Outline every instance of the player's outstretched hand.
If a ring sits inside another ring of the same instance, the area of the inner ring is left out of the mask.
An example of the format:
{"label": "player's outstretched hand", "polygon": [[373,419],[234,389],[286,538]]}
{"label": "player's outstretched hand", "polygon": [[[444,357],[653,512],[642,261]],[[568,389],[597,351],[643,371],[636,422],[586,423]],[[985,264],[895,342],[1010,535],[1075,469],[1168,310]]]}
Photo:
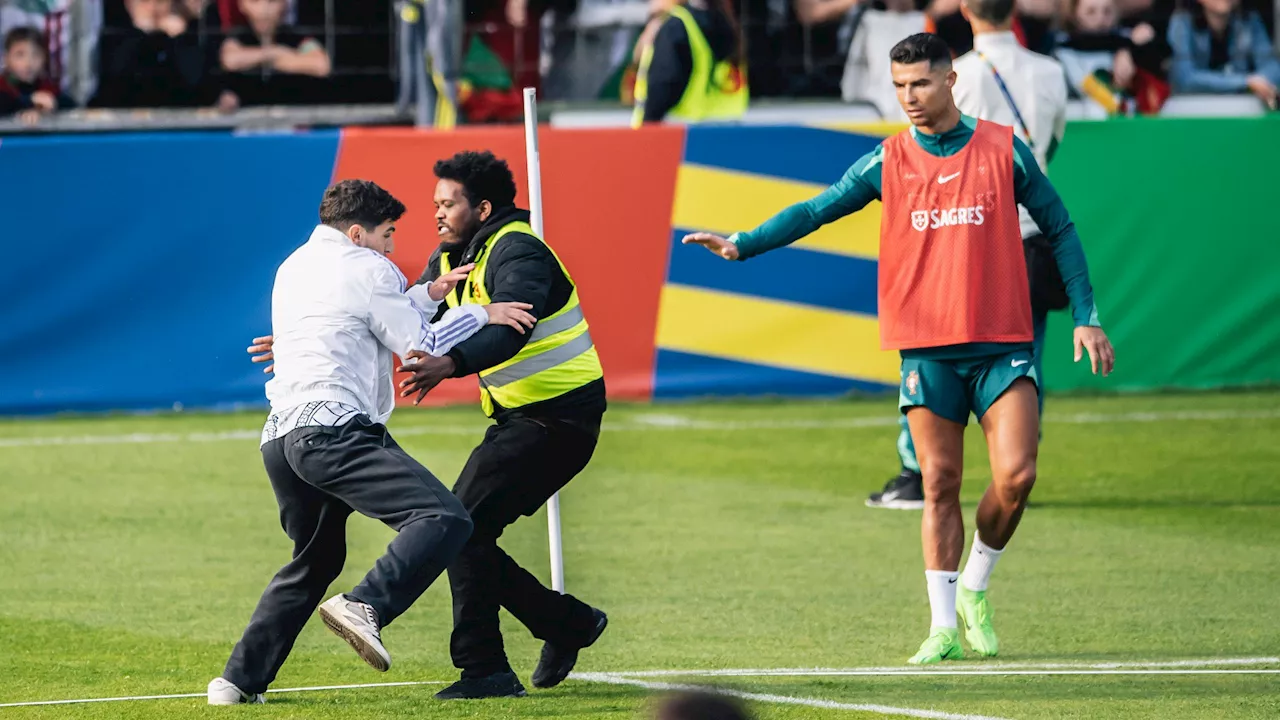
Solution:
{"label": "player's outstretched hand", "polygon": [[1093,374],[1098,374],[1100,369],[1103,376],[1108,376],[1113,371],[1115,363],[1115,356],[1114,349],[1105,332],[1099,327],[1076,327],[1074,333],[1074,361],[1079,362],[1082,358],[1083,352],[1087,351],[1091,362]]}
{"label": "player's outstretched hand", "polygon": [[398,368],[398,372],[408,372],[413,374],[400,383],[401,397],[408,397],[416,392],[415,405],[419,404],[426,394],[444,379],[451,377],[456,369],[456,365],[453,359],[448,357],[434,357],[420,351],[415,350],[410,352],[404,365]]}
{"label": "player's outstretched hand", "polygon": [[740,257],[737,245],[722,237],[711,233],[697,232],[686,235],[682,240],[682,244],[694,244],[703,246],[712,252],[727,260],[736,260]]}
{"label": "player's outstretched hand", "polygon": [[268,336],[257,337],[252,340],[252,344],[247,348],[247,352],[252,355],[251,361],[255,363],[270,363],[263,370],[264,373],[271,373],[274,367],[273,358],[273,335],[266,335]]}
{"label": "player's outstretched hand", "polygon": [[536,317],[526,311],[533,309],[531,304],[518,302],[505,302],[485,305],[484,307],[489,317],[488,325],[504,325],[514,328],[521,334],[525,334],[526,328],[532,328],[537,321]]}
{"label": "player's outstretched hand", "polygon": [[466,278],[470,271],[476,266],[472,263],[461,266],[455,269],[431,282],[428,288],[428,292],[431,299],[438,302],[443,300],[456,286]]}

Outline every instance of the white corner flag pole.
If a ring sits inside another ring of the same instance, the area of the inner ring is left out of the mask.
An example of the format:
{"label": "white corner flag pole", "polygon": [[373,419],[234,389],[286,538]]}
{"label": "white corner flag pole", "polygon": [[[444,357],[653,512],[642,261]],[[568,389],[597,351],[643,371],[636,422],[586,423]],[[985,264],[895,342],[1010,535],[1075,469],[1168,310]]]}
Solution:
{"label": "white corner flag pole", "polygon": [[[536,88],[524,88],[523,93],[524,105],[525,139],[528,176],[529,206],[531,214],[531,225],[535,233],[541,238],[544,232],[543,221],[542,193],[537,124],[537,111]],[[563,594],[565,589],[559,497],[557,492],[551,496],[546,505],[547,511],[552,589]]]}

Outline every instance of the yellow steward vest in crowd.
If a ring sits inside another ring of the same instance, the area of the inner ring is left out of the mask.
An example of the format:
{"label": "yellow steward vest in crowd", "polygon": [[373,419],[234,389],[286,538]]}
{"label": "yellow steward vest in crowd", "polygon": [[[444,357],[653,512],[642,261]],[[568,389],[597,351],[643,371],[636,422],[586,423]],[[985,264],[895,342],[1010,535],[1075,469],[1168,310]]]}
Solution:
{"label": "yellow steward vest in crowd", "polygon": [[[728,59],[716,63],[711,47],[689,10],[682,5],[677,5],[669,11],[669,16],[680,20],[688,35],[692,59],[692,70],[688,84],[678,103],[668,114],[669,118],[692,122],[707,120],[729,120],[742,117],[748,106],[749,93],[745,70]],[[635,104],[631,127],[641,127],[644,117],[644,104],[647,97],[648,73],[653,57],[653,46],[651,44],[643,50],[634,90]]]}
{"label": "yellow steward vest in crowd", "polygon": [[[511,359],[479,373],[482,406],[486,415],[493,416],[496,406],[512,409],[555,398],[603,377],[602,368],[580,305],[578,291],[575,285],[564,307],[537,323],[524,347]],[[450,292],[445,299],[450,308],[463,304],[487,304],[491,302],[485,285],[487,263],[496,244],[507,234],[517,231],[537,238],[530,224],[518,221],[506,224],[490,237],[474,262],[476,266],[467,277],[460,302],[456,292]],[[444,275],[451,270],[447,252],[440,255],[440,274]],[[573,284],[570,274],[556,254],[547,246],[567,279]]]}

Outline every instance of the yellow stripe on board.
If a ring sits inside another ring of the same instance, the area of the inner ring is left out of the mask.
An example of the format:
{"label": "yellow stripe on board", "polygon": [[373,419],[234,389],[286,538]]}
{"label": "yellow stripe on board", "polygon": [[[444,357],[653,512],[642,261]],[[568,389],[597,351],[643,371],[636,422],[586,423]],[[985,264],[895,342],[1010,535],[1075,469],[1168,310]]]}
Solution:
{"label": "yellow stripe on board", "polygon": [[899,121],[867,121],[863,122],[821,122],[808,124],[811,127],[849,133],[882,137],[889,137],[907,128],[909,124]]}
{"label": "yellow stripe on board", "polygon": [[[673,213],[673,225],[680,228],[710,231],[725,235],[754,228],[789,205],[808,200],[825,190],[825,186],[768,176],[757,175],[685,163],[679,167]],[[824,227],[797,243],[798,247],[873,259],[878,257],[881,203],[873,202],[862,210]]]}
{"label": "yellow stripe on board", "polygon": [[657,343],[659,348],[811,373],[897,385],[900,381],[900,360],[897,352],[881,351],[877,320],[873,317],[745,296],[667,284],[662,291],[657,331]]}

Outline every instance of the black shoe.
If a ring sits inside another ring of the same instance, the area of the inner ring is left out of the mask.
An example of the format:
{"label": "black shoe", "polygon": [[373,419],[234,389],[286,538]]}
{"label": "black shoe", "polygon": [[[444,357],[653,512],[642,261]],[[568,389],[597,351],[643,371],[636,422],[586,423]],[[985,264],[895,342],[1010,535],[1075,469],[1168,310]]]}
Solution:
{"label": "black shoe", "polygon": [[886,484],[881,492],[871,494],[866,501],[867,507],[878,508],[912,510],[921,510],[924,506],[924,500],[921,473],[904,469],[899,475],[893,478]]}
{"label": "black shoe", "polygon": [[505,671],[482,677],[474,678],[463,678],[435,694],[436,699],[445,700],[457,700],[514,697],[523,697],[528,694],[513,671]]}
{"label": "black shoe", "polygon": [[544,689],[554,687],[566,679],[574,667],[578,658],[579,651],[594,644],[607,627],[608,621],[607,615],[603,611],[593,608],[592,610],[596,623],[586,641],[581,645],[574,647],[559,646],[549,642],[545,643],[542,649],[539,662],[532,675],[532,683],[535,687]]}

